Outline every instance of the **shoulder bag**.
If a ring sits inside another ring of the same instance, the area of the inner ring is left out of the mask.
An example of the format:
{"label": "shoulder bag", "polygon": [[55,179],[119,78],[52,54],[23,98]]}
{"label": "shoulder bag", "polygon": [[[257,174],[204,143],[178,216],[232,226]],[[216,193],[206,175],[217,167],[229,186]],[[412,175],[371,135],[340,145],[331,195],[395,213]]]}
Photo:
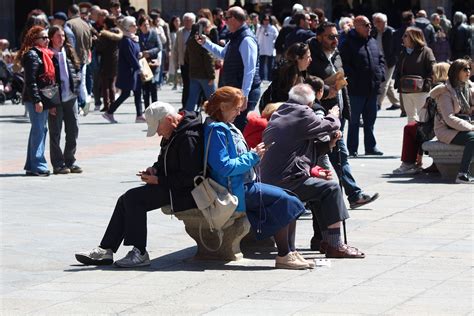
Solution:
{"label": "shoulder bag", "polygon": [[[423,92],[424,85],[424,81],[423,77],[415,75],[404,75],[406,76],[401,76],[400,81],[400,89],[402,93],[419,93]],[[405,57],[404,57],[402,62],[401,71],[403,74],[403,68],[405,61]]]}

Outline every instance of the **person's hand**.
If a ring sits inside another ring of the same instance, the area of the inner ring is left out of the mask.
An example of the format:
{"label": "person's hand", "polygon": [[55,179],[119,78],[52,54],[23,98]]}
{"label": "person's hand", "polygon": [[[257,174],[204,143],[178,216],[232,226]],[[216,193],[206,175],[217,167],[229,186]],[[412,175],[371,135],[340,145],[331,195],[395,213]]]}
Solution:
{"label": "person's hand", "polygon": [[333,174],[331,170],[323,169],[322,168],[319,172],[319,174],[318,178],[320,178],[326,180],[332,180],[333,178]]}
{"label": "person's hand", "polygon": [[139,52],[138,57],[140,60],[143,56],[143,53],[141,52]]}
{"label": "person's hand", "polygon": [[335,105],[337,106],[333,106],[329,111],[329,114],[331,114],[337,117],[339,117],[340,113],[340,111],[339,106]]}
{"label": "person's hand", "polygon": [[148,59],[150,55],[148,51],[144,51],[142,54],[143,57],[147,59]]}
{"label": "person's hand", "polygon": [[207,36],[203,34],[200,37],[197,33],[195,36],[195,40],[199,43],[197,44],[204,45],[207,39]]}
{"label": "person's hand", "polygon": [[146,183],[149,184],[158,184],[158,177],[155,175],[142,174],[141,176],[141,180]]}
{"label": "person's hand", "polygon": [[262,159],[266,151],[265,144],[262,142],[263,143],[259,143],[253,150],[257,153],[260,158],[261,159]]}
{"label": "person's hand", "polygon": [[54,106],[54,108],[52,108],[49,110],[49,114],[53,116],[56,116],[57,114],[57,110]]}
{"label": "person's hand", "polygon": [[342,138],[342,132],[339,130],[337,130],[332,136],[330,142],[329,140],[329,145],[330,149],[334,148],[336,146],[336,142]]}
{"label": "person's hand", "polygon": [[136,175],[141,177],[143,175],[155,175],[157,174],[157,170],[153,167],[149,167],[145,170],[142,170],[138,171]]}
{"label": "person's hand", "polygon": [[43,106],[42,102],[39,102],[35,104],[35,110],[38,114],[39,113],[43,112]]}

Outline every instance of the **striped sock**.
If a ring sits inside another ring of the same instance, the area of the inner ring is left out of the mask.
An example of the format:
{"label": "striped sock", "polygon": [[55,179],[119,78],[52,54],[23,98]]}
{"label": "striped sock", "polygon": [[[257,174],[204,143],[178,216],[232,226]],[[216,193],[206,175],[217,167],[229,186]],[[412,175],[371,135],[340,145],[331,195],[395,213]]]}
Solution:
{"label": "striped sock", "polygon": [[337,248],[342,245],[340,228],[331,228],[327,230],[327,241],[330,246],[334,248]]}

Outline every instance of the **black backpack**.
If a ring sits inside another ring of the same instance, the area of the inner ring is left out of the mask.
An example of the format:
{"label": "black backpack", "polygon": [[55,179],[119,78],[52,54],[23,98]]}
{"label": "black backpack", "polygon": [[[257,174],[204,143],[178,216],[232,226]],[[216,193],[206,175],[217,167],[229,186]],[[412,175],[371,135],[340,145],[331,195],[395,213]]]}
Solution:
{"label": "black backpack", "polygon": [[426,111],[425,118],[424,122],[417,122],[417,128],[416,137],[417,141],[421,144],[434,138],[435,137],[434,128],[434,119],[437,114],[437,105],[435,100],[431,97],[427,97],[425,104]]}

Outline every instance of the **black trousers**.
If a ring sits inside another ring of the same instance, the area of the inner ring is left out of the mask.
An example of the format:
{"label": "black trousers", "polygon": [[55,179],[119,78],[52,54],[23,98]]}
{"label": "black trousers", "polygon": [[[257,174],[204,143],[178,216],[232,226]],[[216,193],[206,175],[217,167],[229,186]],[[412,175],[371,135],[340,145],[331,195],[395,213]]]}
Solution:
{"label": "black trousers", "polygon": [[104,249],[112,249],[115,253],[122,242],[127,246],[132,245],[140,249],[146,249],[147,231],[147,212],[153,210],[157,209],[170,204],[169,193],[168,189],[160,185],[143,185],[129,190],[119,198],[115,207],[114,211],[100,245]]}
{"label": "black trousers", "polygon": [[182,101],[182,107],[184,110],[189,94],[190,81],[189,74],[189,65],[185,64],[180,66],[181,72],[182,81],[183,85],[183,89],[181,103]]}

